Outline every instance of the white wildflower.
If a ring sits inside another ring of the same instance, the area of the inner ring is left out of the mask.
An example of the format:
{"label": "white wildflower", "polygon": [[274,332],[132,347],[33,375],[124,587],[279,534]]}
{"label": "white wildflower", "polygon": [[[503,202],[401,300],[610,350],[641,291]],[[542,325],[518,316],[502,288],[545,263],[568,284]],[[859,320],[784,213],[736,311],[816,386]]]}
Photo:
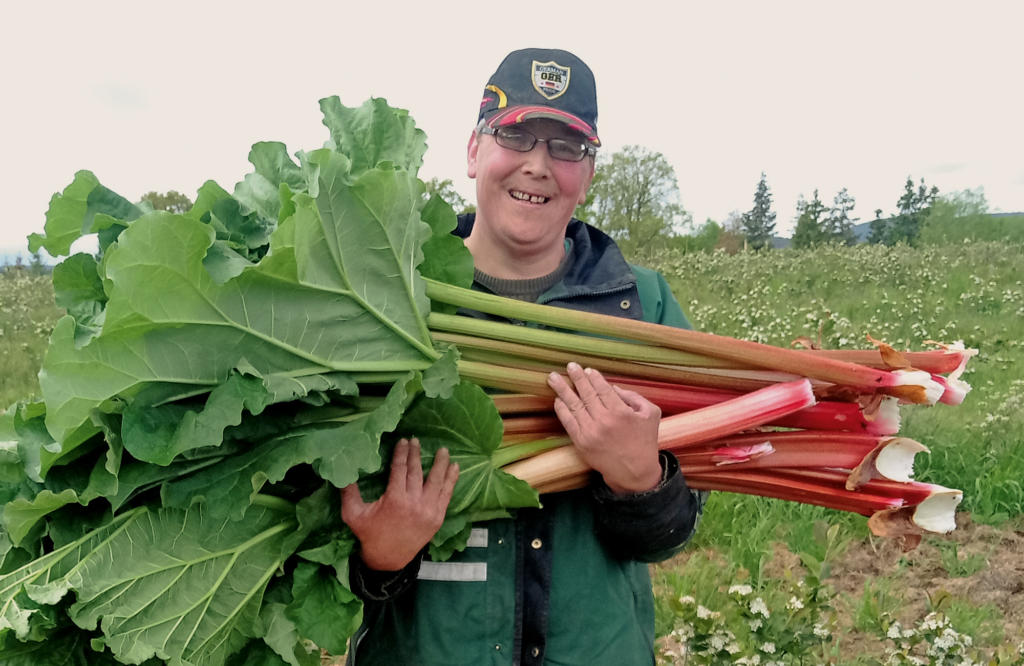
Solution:
{"label": "white wildflower", "polygon": [[770,617],[770,613],[765,602],[760,596],[751,601],[750,604],[750,612],[755,615],[759,614],[766,618]]}
{"label": "white wildflower", "polygon": [[894,622],[888,629],[887,633],[887,637],[894,640],[900,638],[901,632],[901,627],[899,622]]}
{"label": "white wildflower", "polygon": [[751,586],[746,584],[733,584],[728,590],[728,594],[737,594],[741,596],[747,596],[751,594],[753,590]]}
{"label": "white wildflower", "polygon": [[720,634],[716,633],[710,637],[710,645],[716,653],[724,649],[726,644],[726,639]]}
{"label": "white wildflower", "polygon": [[776,650],[776,645],[772,642],[767,642],[760,646],[760,650],[768,654],[774,654]]}
{"label": "white wildflower", "polygon": [[822,639],[826,639],[830,637],[830,632],[825,626],[820,623],[813,624],[813,632],[815,636]]}
{"label": "white wildflower", "polygon": [[702,605],[698,605],[696,613],[699,619],[710,619],[718,615],[717,613],[714,613]]}
{"label": "white wildflower", "polygon": [[763,622],[761,618],[755,618],[747,622],[751,631],[757,631],[763,626]]}
{"label": "white wildflower", "polygon": [[734,641],[729,643],[725,646],[725,650],[731,655],[737,654],[741,649],[739,645]]}
{"label": "white wildflower", "polygon": [[796,596],[792,596],[786,606],[787,610],[796,611],[803,609],[804,605]]}
{"label": "white wildflower", "polygon": [[679,597],[679,602],[684,605],[693,605],[697,603],[694,597],[687,595]]}

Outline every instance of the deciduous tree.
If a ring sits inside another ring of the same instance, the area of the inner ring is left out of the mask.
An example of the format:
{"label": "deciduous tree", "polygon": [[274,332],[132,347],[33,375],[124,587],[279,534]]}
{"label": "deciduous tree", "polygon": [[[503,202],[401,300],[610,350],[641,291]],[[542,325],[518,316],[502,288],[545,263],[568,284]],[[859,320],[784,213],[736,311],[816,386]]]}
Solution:
{"label": "deciduous tree", "polygon": [[644,255],[661,239],[673,236],[690,222],[690,216],[680,204],[678,186],[674,170],[662,154],[637,145],[630,145],[606,158],[599,158],[586,203],[577,209],[577,216],[601,229],[617,240],[628,256]]}
{"label": "deciduous tree", "polygon": [[425,183],[426,189],[424,195],[428,199],[434,194],[436,194],[452,207],[456,214],[466,213],[475,211],[475,207],[468,203],[458,192],[455,188],[453,182],[450,178],[442,179],[435,177]]}
{"label": "deciduous tree", "polygon": [[171,190],[164,193],[153,191],[148,192],[142,195],[141,201],[147,202],[156,210],[162,210],[177,214],[182,214],[190,210],[193,204],[189,197],[175,190]]}

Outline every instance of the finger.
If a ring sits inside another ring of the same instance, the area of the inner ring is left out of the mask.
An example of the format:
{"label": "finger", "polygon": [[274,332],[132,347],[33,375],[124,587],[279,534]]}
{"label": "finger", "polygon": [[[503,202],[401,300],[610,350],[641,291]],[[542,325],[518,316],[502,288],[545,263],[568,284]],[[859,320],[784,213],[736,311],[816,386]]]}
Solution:
{"label": "finger", "polygon": [[396,444],[393,452],[388,485],[386,491],[404,494],[407,490],[410,445],[408,439],[402,438]]}
{"label": "finger", "polygon": [[582,431],[581,426],[575,412],[572,411],[561,398],[556,398],[554,402],[554,409],[556,414],[570,438],[574,442],[578,442]]}
{"label": "finger", "polygon": [[424,500],[429,502],[435,500],[439,495],[444,483],[445,477],[449,468],[450,454],[447,448],[441,448],[436,452],[432,466],[428,474],[424,488]]}
{"label": "finger", "polygon": [[555,392],[558,399],[562,401],[564,407],[574,414],[578,412],[585,412],[585,405],[571,385],[566,380],[562,375],[553,372],[548,375],[547,383]]}
{"label": "finger", "polygon": [[623,401],[608,382],[599,371],[589,367],[584,370],[584,374],[590,382],[600,403],[607,408],[612,409],[621,408],[623,405]]}
{"label": "finger", "polygon": [[630,390],[624,389],[617,385],[612,385],[614,391],[622,400],[625,404],[635,412],[642,415],[656,415],[659,419],[662,413],[659,407],[637,392]]}
{"label": "finger", "polygon": [[570,362],[567,366],[567,371],[575,387],[576,392],[587,409],[603,405],[591,381],[591,377],[586,373],[580,365],[574,362]]}
{"label": "finger", "polygon": [[348,485],[341,489],[342,506],[341,511],[342,520],[348,523],[350,520],[358,518],[365,510],[366,505],[361,496],[357,483],[353,483]]}
{"label": "finger", "polygon": [[439,505],[445,510],[447,510],[453,495],[454,488],[458,479],[460,470],[458,463],[454,463],[448,467],[438,499]]}
{"label": "finger", "polygon": [[422,488],[423,482],[422,452],[419,440],[415,437],[409,440],[409,446],[407,460],[407,476],[406,487],[407,491],[413,491]]}

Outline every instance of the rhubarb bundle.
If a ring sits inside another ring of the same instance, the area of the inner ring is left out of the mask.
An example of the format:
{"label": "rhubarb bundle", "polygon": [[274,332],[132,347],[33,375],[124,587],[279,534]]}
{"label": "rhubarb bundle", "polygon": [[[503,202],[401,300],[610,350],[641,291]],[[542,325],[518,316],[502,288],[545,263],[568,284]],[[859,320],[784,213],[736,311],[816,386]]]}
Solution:
{"label": "rhubarb bundle", "polygon": [[[505,459],[526,458],[503,468],[544,493],[580,487],[588,482],[588,468],[570,447],[553,412],[545,376],[570,361],[583,362],[606,373],[610,381],[637,392],[659,406],[665,414],[659,433],[659,447],[675,454],[691,488],[756,494],[870,515],[869,526],[877,535],[905,537],[908,547],[918,542],[923,531],[948,532],[955,528],[954,513],[962,492],[912,480],[914,455],[928,449],[914,440],[898,437],[900,403],[960,404],[970,387],[960,378],[974,352],[959,345],[941,345],[934,351],[901,353],[876,340],[874,350],[837,352],[782,348],[641,322],[620,323],[616,318],[520,303],[431,282],[427,290],[432,299],[481,311],[592,334],[615,335],[619,340],[590,339],[554,331],[530,330],[528,344],[514,342],[521,327],[470,318],[431,314],[430,323],[435,337],[457,345],[461,353],[460,374],[482,385],[521,393],[494,398],[505,417]],[[494,364],[507,368],[501,376],[493,375]]]}
{"label": "rhubarb bundle", "polygon": [[[339,654],[361,620],[362,605],[348,587],[348,560],[355,538],[340,521],[337,488],[358,481],[367,499],[380,493],[389,449],[400,436],[418,436],[427,459],[445,446],[462,469],[446,521],[431,547],[436,559],[464,546],[472,523],[540,503],[539,494],[585,484],[589,476],[553,418],[545,375],[572,359],[591,365],[663,406],[662,444],[680,457],[692,486],[765,494],[860,511],[891,532],[928,527],[921,508],[940,491],[910,481],[905,459],[916,447],[887,441],[898,428],[897,402],[957,402],[967,390],[959,378],[970,352],[953,349],[885,358],[878,351],[836,353],[777,349],[742,341],[507,301],[471,291],[472,258],[452,231],[455,214],[437,196],[425,202],[417,173],[426,145],[407,113],[374,99],[354,110],[329,97],[320,103],[330,136],[325,147],[290,157],[282,143],[258,142],[249,156],[255,169],[229,193],[211,180],[201,187],[193,209],[180,215],[154,211],[114,193],[85,170],[50,202],[44,234],[33,234],[29,246],[65,258],[53,271],[55,298],[68,314],[55,326],[40,376],[43,400],[12,405],[0,418],[0,661],[101,663],[163,661],[175,664],[320,663],[308,641]],[[485,322],[454,314],[462,307],[572,332],[518,326],[482,331]],[[70,254],[74,241],[94,235],[99,252]],[[828,464],[807,464],[808,451],[834,449]],[[762,425],[785,430],[736,435]]]}

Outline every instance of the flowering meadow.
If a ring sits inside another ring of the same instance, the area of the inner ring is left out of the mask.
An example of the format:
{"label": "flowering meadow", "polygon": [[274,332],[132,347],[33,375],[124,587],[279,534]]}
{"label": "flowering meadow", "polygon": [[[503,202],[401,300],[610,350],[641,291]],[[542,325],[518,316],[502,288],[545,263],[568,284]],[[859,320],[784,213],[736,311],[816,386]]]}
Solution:
{"label": "flowering meadow", "polygon": [[869,535],[864,517],[757,497],[712,493],[694,546],[672,562],[654,567],[663,664],[913,664],[1024,664],[1024,568],[1019,555],[1024,544],[1024,319],[1024,246],[1016,243],[970,242],[917,248],[867,245],[735,254],[661,254],[653,265],[665,274],[696,329],[785,346],[799,339],[825,348],[870,349],[869,336],[903,350],[930,349],[929,341],[956,342],[980,350],[963,377],[974,387],[962,406],[903,409],[901,434],[922,441],[932,452],[917,456],[915,478],[965,490],[957,531],[948,536],[928,536],[917,550],[904,554],[894,543]]}
{"label": "flowering meadow", "polygon": [[60,312],[53,302],[53,292],[50,276],[24,268],[11,267],[5,270],[0,266],[0,410],[17,400],[38,392],[38,382],[36,376],[42,361],[50,331]]}

